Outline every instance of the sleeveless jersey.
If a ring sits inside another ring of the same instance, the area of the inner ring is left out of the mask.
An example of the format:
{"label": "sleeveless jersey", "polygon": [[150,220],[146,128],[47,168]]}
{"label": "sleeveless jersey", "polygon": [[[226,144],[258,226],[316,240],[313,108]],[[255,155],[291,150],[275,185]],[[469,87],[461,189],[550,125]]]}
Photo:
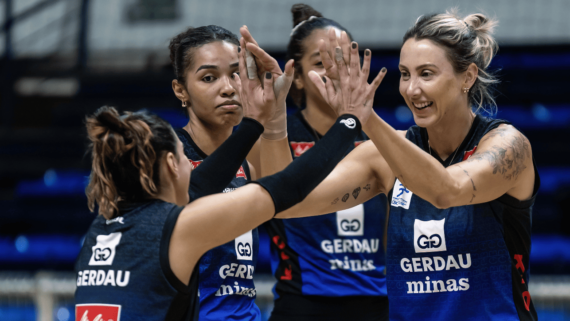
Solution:
{"label": "sleeveless jersey", "polygon": [[[535,166],[535,182],[533,194],[530,200],[520,201],[507,194],[487,203],[439,209],[407,190],[397,179],[388,199],[391,201],[388,230],[387,270],[390,320],[537,320],[537,315],[528,291],[531,224],[532,208],[540,182]],[[443,161],[438,157],[433,156],[446,167],[468,159],[475,151],[483,136],[507,121],[490,119],[477,115],[467,136],[458,149],[456,156]],[[408,140],[429,153],[427,130],[413,125],[405,134]]]}
{"label": "sleeveless jersey", "polygon": [[[280,294],[310,295],[334,297],[351,296],[386,296],[386,288],[384,270],[383,232],[385,224],[386,203],[382,195],[350,209],[320,216],[282,220],[274,219],[265,224],[271,241],[271,262],[272,272],[278,280],[274,289],[276,300]],[[287,118],[288,136],[294,160],[313,146],[320,137],[305,120],[300,111]],[[358,196],[359,191],[367,186],[362,186],[348,192],[341,201]],[[362,132],[355,141],[355,146],[367,140],[367,136]],[[354,148],[347,149],[347,154]]]}
{"label": "sleeveless jersey", "polygon": [[[259,247],[259,239],[257,227],[232,241],[210,250],[203,255],[199,264],[200,320],[260,320],[261,316],[260,310],[255,304],[256,292],[253,281],[253,275],[256,267]],[[207,156],[195,143],[184,129],[180,128],[175,130],[184,147],[184,152],[194,167],[198,166]],[[231,192],[237,188],[243,186],[250,177],[248,164],[245,159],[235,177],[225,189],[218,192]]]}
{"label": "sleeveless jersey", "polygon": [[88,231],[76,263],[77,287],[75,294],[76,310],[76,320],[90,321],[99,320],[118,320],[122,321],[137,320],[198,320],[198,279],[197,268],[193,272],[188,286],[184,284],[175,276],[170,267],[168,253],[170,238],[179,215],[183,208],[160,200],[150,200],[119,208],[119,216],[111,220],[107,220],[101,215],[97,216]]}

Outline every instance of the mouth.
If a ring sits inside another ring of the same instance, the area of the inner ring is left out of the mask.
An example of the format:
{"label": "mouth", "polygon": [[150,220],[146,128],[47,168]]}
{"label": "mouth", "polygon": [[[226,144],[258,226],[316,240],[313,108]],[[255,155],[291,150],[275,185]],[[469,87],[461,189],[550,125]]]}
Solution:
{"label": "mouth", "polygon": [[422,110],[433,105],[433,101],[426,101],[424,102],[412,103],[414,107],[418,110]]}
{"label": "mouth", "polygon": [[217,108],[230,109],[237,109],[242,106],[241,105],[240,103],[234,100],[229,100],[217,106]]}

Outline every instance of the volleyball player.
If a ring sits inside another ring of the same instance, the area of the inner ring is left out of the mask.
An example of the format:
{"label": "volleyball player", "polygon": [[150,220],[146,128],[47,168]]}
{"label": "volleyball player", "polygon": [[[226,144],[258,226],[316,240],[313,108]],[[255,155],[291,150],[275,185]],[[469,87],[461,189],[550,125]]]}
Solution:
{"label": "volleyball player", "polygon": [[[344,154],[337,147],[348,148],[360,131],[360,124],[370,116],[372,110],[356,100],[357,109],[351,108],[349,101],[337,111],[342,115],[321,141],[301,159],[277,174],[260,179],[254,184],[242,187],[233,192],[207,196],[205,190],[201,191],[201,198],[187,205],[192,166],[185,154],[182,143],[167,122],[143,112],[120,115],[113,108],[103,107],[87,120],[88,135],[92,143],[93,168],[87,192],[90,210],[98,204],[100,216],[95,219],[88,232],[77,262],[76,318],[83,320],[197,320],[199,300],[198,277],[198,261],[206,251],[235,238],[302,200],[334,167]],[[257,119],[245,119],[244,124],[195,170],[191,179],[209,180],[218,187],[228,176],[231,180],[235,172],[228,172],[214,165],[239,165],[248,151],[247,144],[251,147],[263,130],[262,125],[270,120],[276,105],[271,74],[266,76],[264,89],[260,90],[259,79],[248,80],[245,71],[245,50],[239,58],[242,107],[245,116]],[[251,277],[250,270],[244,265],[232,265],[225,276]],[[223,290],[238,296],[256,295],[251,289],[234,284]],[[246,255],[251,248],[243,241],[236,245],[238,255]],[[199,181],[193,188],[209,185]]]}
{"label": "volleyball player", "polygon": [[[170,55],[176,78],[172,82],[173,90],[189,117],[189,123],[183,128],[177,128],[176,132],[184,147],[184,152],[194,166],[198,166],[231,135],[233,127],[241,123],[243,115],[242,106],[243,98],[239,94],[235,74],[238,70],[238,52],[240,43],[235,35],[222,27],[212,25],[196,28],[190,28],[173,38],[170,44]],[[260,318],[260,310],[255,304],[255,290],[253,279],[256,267],[259,245],[258,229],[254,228],[238,237],[205,253],[199,264],[200,310],[200,320],[218,320],[232,318],[240,320],[255,320]],[[242,157],[242,165],[236,169],[233,180],[215,192],[231,192],[260,176],[260,162],[254,167]],[[267,138],[261,151],[265,164],[271,164],[277,149],[287,149],[286,132],[284,127],[281,138],[274,139],[271,125],[275,121],[269,120],[265,125],[267,129],[262,136]],[[280,109],[285,110],[285,99],[293,77],[292,62],[288,63],[283,74],[274,58],[269,57],[278,70],[268,75],[285,83],[285,89],[276,96]],[[247,295],[241,295],[229,290],[237,286],[248,290]],[[248,270],[246,274],[233,273],[235,266]],[[267,78],[264,72],[260,77]],[[246,49],[245,43],[241,48]]]}
{"label": "volleyball player", "polygon": [[[462,18],[453,12],[421,16],[405,34],[400,56],[400,92],[413,114],[416,124],[406,132],[397,132],[374,113],[363,126],[374,144],[365,143],[347,156],[305,201],[282,215],[319,211],[324,213],[352,206],[379,193],[386,193],[390,202],[388,230],[387,275],[390,304],[390,320],[536,320],[537,316],[528,290],[531,218],[533,205],[540,183],[528,139],[507,121],[487,118],[473,111],[495,105],[489,87],[496,81],[487,69],[498,48],[492,33],[496,21],[481,14],[473,14]],[[327,74],[324,81],[313,71],[309,75],[327,102],[334,107],[344,98],[359,95],[363,87],[353,90],[369,72],[367,68],[359,69],[358,44],[344,41],[338,47],[334,32],[329,32],[330,44],[321,43],[319,49]],[[371,186],[370,190],[364,190],[358,199],[340,203],[333,200],[358,187]],[[331,58],[350,50],[350,76],[345,61]],[[364,66],[371,53],[365,50]]]}
{"label": "volleyball player", "polygon": [[[381,195],[349,209],[321,216],[284,220],[271,220],[265,226],[271,239],[271,270],[278,281],[274,289],[275,303],[270,320],[388,320],[388,304],[384,271],[385,252],[382,245],[386,206],[385,196]],[[319,39],[328,39],[327,31],[332,30],[338,34],[353,39],[346,29],[335,21],[326,18],[307,4],[294,4],[291,9],[293,16],[293,27],[287,49],[288,59],[294,59],[296,74],[290,93],[297,106],[304,108],[287,117],[287,135],[294,160],[299,157],[321,139],[334,123],[337,116],[321,95],[307,75],[311,70],[323,77],[325,73],[319,54]],[[348,198],[356,198],[363,188],[357,187],[332,202],[346,202]],[[363,132],[345,153],[369,139]]]}

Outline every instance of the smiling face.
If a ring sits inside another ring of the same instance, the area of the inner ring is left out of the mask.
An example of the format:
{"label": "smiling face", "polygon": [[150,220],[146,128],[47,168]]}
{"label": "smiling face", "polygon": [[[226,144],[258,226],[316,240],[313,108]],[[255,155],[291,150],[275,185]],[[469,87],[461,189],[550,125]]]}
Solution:
{"label": "smiling face", "polygon": [[415,122],[418,126],[427,128],[436,124],[453,114],[464,112],[469,112],[467,95],[462,92],[466,78],[465,73],[457,74],[447,57],[445,50],[431,40],[410,38],[404,44],[401,50],[399,67],[401,74],[399,90],[413,114]]}
{"label": "smiling face", "polygon": [[194,116],[204,123],[210,126],[221,127],[235,126],[240,123],[243,116],[243,110],[239,98],[234,73],[238,72],[238,61],[237,46],[225,41],[215,41],[191,50],[192,62],[185,72],[185,82],[182,89],[177,80],[173,80],[173,88],[177,97],[183,101],[187,102],[190,118]]}

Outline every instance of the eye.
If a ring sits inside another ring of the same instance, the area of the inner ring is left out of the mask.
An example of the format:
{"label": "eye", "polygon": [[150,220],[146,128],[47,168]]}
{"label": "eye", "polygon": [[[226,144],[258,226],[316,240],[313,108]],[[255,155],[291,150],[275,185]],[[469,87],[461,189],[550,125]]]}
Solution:
{"label": "eye", "polygon": [[404,70],[400,71],[402,79],[403,78],[407,78],[409,77],[409,73],[406,71],[402,71]]}
{"label": "eye", "polygon": [[434,74],[430,71],[426,70],[423,70],[421,76],[424,77],[428,77],[433,75]]}
{"label": "eye", "polygon": [[214,81],[215,79],[215,77],[213,76],[206,76],[202,78],[202,82],[203,81],[207,83],[210,83]]}
{"label": "eye", "polygon": [[320,61],[316,63],[315,66],[322,67],[323,66],[322,61]]}

